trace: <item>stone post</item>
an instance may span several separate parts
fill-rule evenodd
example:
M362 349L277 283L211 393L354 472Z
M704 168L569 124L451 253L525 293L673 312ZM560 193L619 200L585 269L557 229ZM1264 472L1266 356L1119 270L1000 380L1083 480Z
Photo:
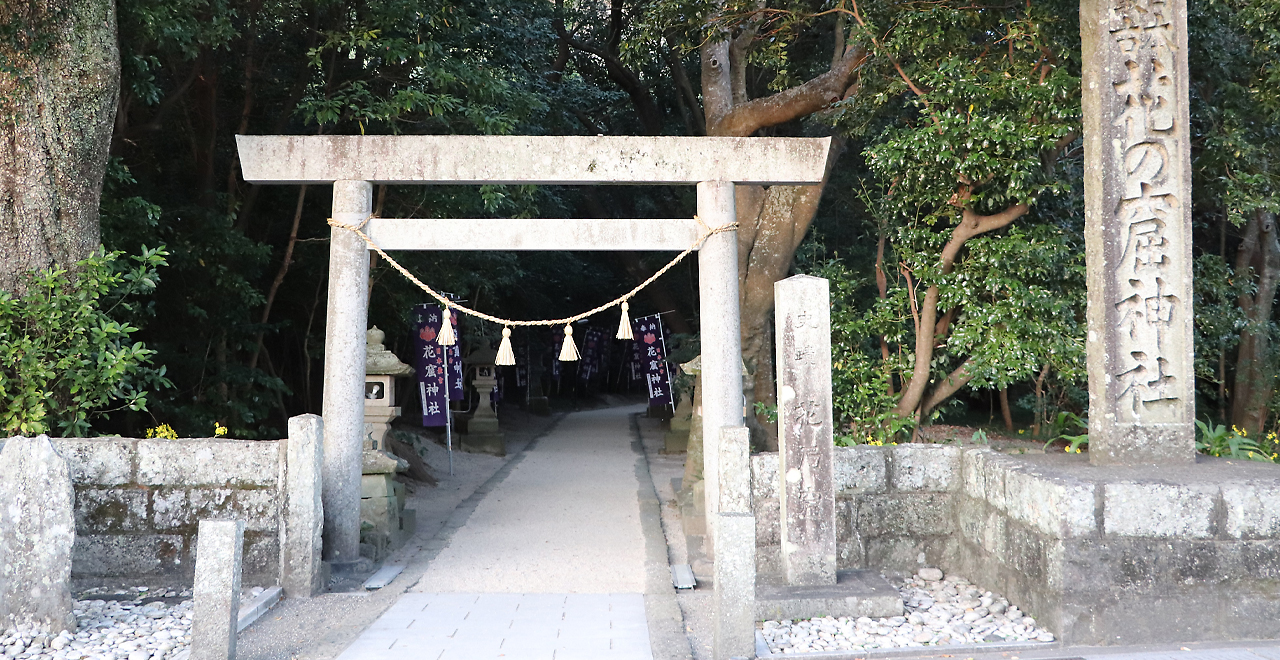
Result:
M1194 394L1191 236L1191 184L1186 9L1186 0L1082 0L1080 12L1083 55L1084 168L1088 299L1087 361L1090 397L1090 461L1095 464L1186 463L1194 461Z
M76 629L76 619L72 611L73 603L69 589L75 531L74 494L67 461L59 454L46 435L33 438L15 437L7 440L0 451L0 631L19 626L48 627L52 633Z
M775 283L775 315L777 352L780 500L780 526L783 569L788 583L794 585L834 585L836 581L836 539L833 450L833 425L831 403L830 298L828 281L817 277L797 275Z
M198 525L197 552L193 593L194 607L192 622L191 660L234 660L236 653L236 640L239 606L244 522L240 520L230 521L201 520Z
M321 491L321 475L323 460L323 421L319 416L309 414L289 418L285 466L285 500L281 546L281 585L285 595L291 598L307 598L323 592L322 540L323 514Z
M754 657L755 629L756 538L750 483L750 431L744 426L720 428L718 465L721 469L716 526L719 542L714 568L714 659L721 660L738 657Z
M360 490L363 438L363 420L369 261L366 245L353 232L335 227L331 233L325 352L325 373L322 408L324 420L323 466L324 558L332 562L335 569L341 569L359 560ZM333 218L340 223L359 225L370 215L372 207L372 186L366 181L336 181L333 186Z
M709 535L708 556L713 558L717 541L715 527L721 471L718 466L720 429L726 426L740 427L743 422L737 232L732 230L713 235L704 243L698 255L702 351L701 355L702 383L702 417L704 445L704 493ZM733 182L708 181L697 184L697 203L699 219L709 227L716 228L737 222Z

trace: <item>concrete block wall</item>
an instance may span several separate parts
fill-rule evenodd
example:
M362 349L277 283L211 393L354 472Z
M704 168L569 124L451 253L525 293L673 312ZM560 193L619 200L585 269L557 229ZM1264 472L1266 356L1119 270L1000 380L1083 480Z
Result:
M92 438L52 440L69 463L75 492L76 538L72 562L72 578L83 584L130 579L145 580L149 583L189 583L194 574L195 540L199 519L240 519L245 521L243 557L246 583L276 584L280 562L279 536L284 497L285 442L214 439L154 439Z
M1159 641L1262 639L1280 636L1280 466L1202 457L1197 464L1179 467L1093 467L1083 455L1006 455L987 449L937 445L836 448L839 569L868 568L891 574L909 574L924 565L941 567L1009 597L1066 641L1075 644L1132 644ZM776 453L752 456L759 572L777 574L778 560Z

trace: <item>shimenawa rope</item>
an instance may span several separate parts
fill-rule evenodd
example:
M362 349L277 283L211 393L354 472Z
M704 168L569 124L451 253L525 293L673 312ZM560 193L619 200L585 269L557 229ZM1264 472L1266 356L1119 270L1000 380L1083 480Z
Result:
M616 338L623 339L632 339L630 323L627 314L629 306L627 301L660 277L694 251L700 248L707 239L716 234L738 229L736 222L714 228L709 227L695 214L694 218L703 229L693 244L639 285L612 301L576 315L559 319L543 320L513 320L490 315L455 303L425 284L380 248L362 229L373 216L369 215L356 225L343 223L331 218L326 219L330 226L351 231L363 240L369 248L377 253L406 278L443 305L445 312L443 323L449 325L449 331L442 330L442 339L453 339L449 313L451 309L504 326L503 336L496 361L498 365L514 365L514 358L509 339L511 326L547 326L564 325L565 340L559 359L563 361L576 361L579 357L572 336L572 323L618 305L622 305L622 316Z

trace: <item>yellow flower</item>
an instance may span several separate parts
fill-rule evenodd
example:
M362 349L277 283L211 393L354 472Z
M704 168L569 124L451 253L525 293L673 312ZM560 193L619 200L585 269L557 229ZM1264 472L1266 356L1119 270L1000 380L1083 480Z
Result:
M175 430L168 424L162 424L158 426L147 430L146 433L146 438L167 439L177 439L178 436Z
M1019 431L1018 429L1018 434L1023 434L1025 430L1021 429Z
M214 426L214 437L222 437L226 436L228 432L228 428L215 421Z

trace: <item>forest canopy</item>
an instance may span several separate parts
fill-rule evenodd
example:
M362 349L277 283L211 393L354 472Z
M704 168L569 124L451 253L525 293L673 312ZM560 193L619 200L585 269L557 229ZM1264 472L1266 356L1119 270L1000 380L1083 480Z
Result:
M757 407L753 440L767 448L773 441L772 282L798 272L831 279L834 401L840 443L895 441L933 422L989 426L1049 440L1076 432L1088 410L1084 361L1084 253L1078 2L1051 0L1006 3L822 0L389 0L117 0L116 4L75 0L48 10L0 9L0 92L41 94L40 76L54 76L78 20L114 10L118 64L101 68L98 116L85 118L85 153L102 152L97 219L103 250L92 236L47 257L53 271L5 258L0 327L16 327L25 305L64 305L88 299L125 302L79 316L103 328L80 368L113 354L119 391L85 396L52 375L39 387L21 371L35 349L14 337L55 336L59 328L9 332L0 342L6 432L126 433L169 423L183 435L205 435L218 423L238 437L278 437L290 415L319 411L326 289L329 191L321 187L252 185L240 178L234 135L430 134L835 136L835 158L823 186L739 189L744 362L752 373ZM1280 409L1275 298L1280 278L1280 173L1280 0L1205 0L1190 3L1197 409L1208 430L1220 424L1271 449ZM613 298L651 275L671 254L489 253L394 254L411 271L487 312L520 319L572 314ZM694 192L680 187L377 186L374 213L386 217L686 217L694 212ZM631 304L635 315L660 312L691 358L697 347L696 268L685 262ZM409 312L424 296L385 263L374 260L369 323L385 330L392 351L409 347ZM8 127L19 134L37 108L19 103L0 107ZM494 341L500 328L472 323L464 331L473 347ZM534 354L551 345L549 335L524 337ZM31 282L49 294L32 303Z

